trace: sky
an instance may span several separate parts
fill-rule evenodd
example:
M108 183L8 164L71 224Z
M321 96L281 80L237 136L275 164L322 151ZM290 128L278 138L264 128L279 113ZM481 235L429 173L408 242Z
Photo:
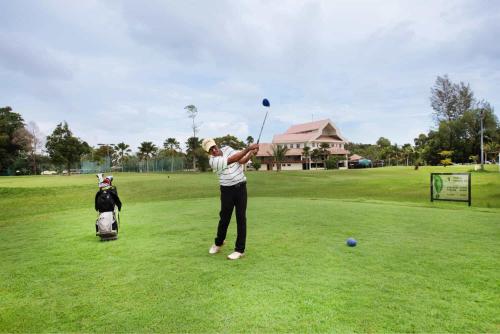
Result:
M311 1L287 0L139 1L92 0L80 1L0 1L0 106L10 106L28 122L34 121L45 135L50 134L58 123L66 121L74 134L92 145L125 142L135 150L142 141L151 141L161 147L166 138L173 137L182 143L192 135L191 122L184 107L193 103L198 109L196 120L200 138L215 137L231 134L243 139L250 135L257 138L266 110L260 102L267 97L272 105L260 142L271 142L273 135L283 133L290 125L328 118L337 126L343 136L351 142L374 143L381 135L398 144L411 143L421 133L426 133L434 126L430 104L430 90L438 75L448 75L452 81L469 83L477 98L489 101L499 116L500 100L500 1L382 0Z

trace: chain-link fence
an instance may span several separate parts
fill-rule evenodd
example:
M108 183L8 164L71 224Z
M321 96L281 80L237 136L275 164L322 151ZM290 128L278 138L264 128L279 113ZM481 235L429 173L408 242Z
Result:
M154 158L146 160L130 159L119 164L112 165L111 159L107 158L97 162L95 161L87 161L85 160L81 162L81 173L87 174L92 173L102 173L115 171L126 172L175 172L184 171L186 167L186 159L183 157L167 157L163 158Z

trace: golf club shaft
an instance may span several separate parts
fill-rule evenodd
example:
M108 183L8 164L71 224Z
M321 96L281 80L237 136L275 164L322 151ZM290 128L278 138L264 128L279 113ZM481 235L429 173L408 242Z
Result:
M268 111L266 111L266 114L262 125L260 131L259 136L257 142L257 144L259 144L261 135L263 130L264 125L266 121L268 115Z

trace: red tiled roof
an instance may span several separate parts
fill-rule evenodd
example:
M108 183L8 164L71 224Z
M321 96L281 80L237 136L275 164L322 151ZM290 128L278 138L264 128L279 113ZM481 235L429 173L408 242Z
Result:
M312 140L317 137L317 133L295 134L290 134L284 133L286 134L281 134L273 136L273 143L290 143L288 142L298 143L307 142Z
M256 156L259 157L271 156L272 154L272 145L274 144L268 143L260 143L259 146L259 150Z
M317 131L321 130L328 124L329 120L325 119L326 120L322 120L306 123L300 124L292 126L285 132L286 134L299 133L307 131Z

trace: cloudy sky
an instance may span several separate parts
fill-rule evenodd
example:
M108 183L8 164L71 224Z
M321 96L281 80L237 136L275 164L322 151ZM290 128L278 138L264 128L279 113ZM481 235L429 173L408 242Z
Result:
M270 142L273 134L282 133L292 124L328 118L336 124L347 139L354 142L373 143L382 135L399 144L410 142L433 125L429 101L430 89L438 75L448 74L453 82L468 82L478 98L487 99L495 108L498 116L500 105L500 1L419 1L390 0L372 1L271 1L247 0L225 1L107 1L21 1L0 1L0 106L9 105L27 121L34 121L46 135L64 119L76 135L92 144L126 142L135 149L141 141L151 141L160 146L167 137L174 137L183 142L191 135L191 122L183 108L189 104L198 106L199 137L233 134L243 139L250 135L257 137L265 112L260 103L264 96L271 101L271 113L263 135L263 141Z

